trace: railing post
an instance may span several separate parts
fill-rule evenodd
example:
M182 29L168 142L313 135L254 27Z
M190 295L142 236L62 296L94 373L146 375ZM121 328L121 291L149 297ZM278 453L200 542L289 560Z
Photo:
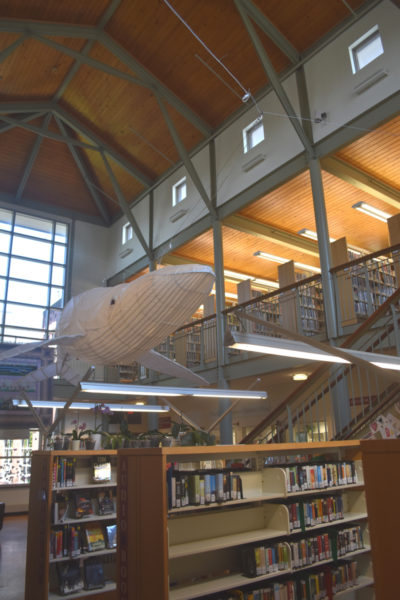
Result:
M400 356L400 332L398 318L399 318L397 313L396 312L394 305L392 303L391 308L391 310L393 319L394 333L396 349L397 355Z
M372 300L372 294L371 287L369 279L369 272L368 268L366 264L364 264L362 268L363 274L365 278L365 289L367 297L366 298L367 308L367 312L368 316L371 316L375 309L374 304Z
M288 430L289 442L294 442L293 431L293 425L292 414L291 409L289 405L286 406L287 410L288 426Z

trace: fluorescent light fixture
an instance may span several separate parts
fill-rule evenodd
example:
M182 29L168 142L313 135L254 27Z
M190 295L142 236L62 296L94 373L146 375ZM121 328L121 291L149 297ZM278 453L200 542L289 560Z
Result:
M120 404L114 404L110 403L109 406L110 410L122 412L168 412L170 407L155 405ZM31 403L34 408L52 408L61 409L64 407L65 403L61 401L60 402L54 401L33 400ZM98 405L95 403L88 403L74 402L69 407L69 409L78 410L89 410L93 409ZM13 406L21 408L26 408L30 406L23 400L13 400Z
M230 292L226 292L225 290L225 297L232 299L238 300L236 299L238 298L237 294L236 294ZM216 293L215 289L212 289L211 294L212 295L216 295Z
M317 232L310 230L306 228L303 228L297 232L299 236L300 235L307 238L314 240L314 241L318 241L318 239ZM329 237L329 242L333 242L337 239Z
M266 253L262 251L255 251L254 255L269 261L276 262L282 264L289 262L289 259L287 259ZM320 267L317 267L297 262L294 262L294 264L298 269L316 273L321 273Z
M316 360L326 362L350 363L350 361L334 356L324 351L318 350L306 343L268 336L253 334L249 334L232 331L227 340L230 347L241 350L275 355L310 360Z
M295 381L306 381L308 378L308 374L304 373L295 373L294 375L293 373L292 380Z
M358 202L351 207L361 212L377 219L383 222L387 222L387 221L391 216L390 214L380 210L364 202Z
M313 347L312 345L303 342L254 334L249 334L232 331L227 333L225 340L225 345L237 349L241 350L302 359L345 364L351 364L351 356L361 359L381 368L385 369L400 370L400 357L392 355L388 355L343 348L338 348L332 347L333 350L337 349L349 354L349 360L343 358Z
M208 397L221 398L263 399L267 398L267 393L263 391L233 390L229 389L197 388L157 386L145 386L113 383L91 382L81 382L81 388L83 392L128 395L177 396Z
M280 264L285 264L283 263L288 262L288 259L280 257L261 251L255 251L254 255L269 261L276 262Z
M239 281L244 281L249 279L257 286L268 287L275 288L275 289L279 288L279 283L275 281L258 278L254 277L250 275L237 272L225 269L224 270L224 277L229 281L236 283Z

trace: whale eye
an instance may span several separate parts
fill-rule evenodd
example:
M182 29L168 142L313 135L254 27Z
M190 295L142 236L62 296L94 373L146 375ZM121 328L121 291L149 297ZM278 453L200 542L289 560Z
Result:
M114 300L116 299L112 298L110 304L110 305L114 305L116 301Z

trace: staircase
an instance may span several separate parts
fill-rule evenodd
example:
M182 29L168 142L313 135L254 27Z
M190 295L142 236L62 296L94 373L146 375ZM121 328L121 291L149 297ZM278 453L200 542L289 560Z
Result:
M382 369L376 372L354 365L334 365L326 363L318 367L304 384L288 397L244 438L240 443L302 441L323 441L353 437L364 437L368 435L370 422L400 398L400 383L391 380L387 371ZM400 355L400 289L398 289L344 341L340 347L380 353Z

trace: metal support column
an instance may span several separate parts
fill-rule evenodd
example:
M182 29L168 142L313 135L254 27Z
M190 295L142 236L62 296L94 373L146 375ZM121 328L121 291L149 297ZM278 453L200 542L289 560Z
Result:
M229 386L224 376L225 353L224 344L224 317L222 312L225 307L225 299L224 276L223 255L222 226L220 220L214 219L213 224L214 267L216 278L215 286L216 288L216 320L217 354L218 387L222 389L228 389ZM220 442L223 444L233 444L232 417L232 412L227 413L220 423ZM212 142L210 145L210 164L211 186L211 196L214 207L216 203L215 150ZM218 414L221 415L229 409L231 402L228 398L219 400L219 407Z
M331 264L331 257L328 226L321 170L319 160L315 158L309 158L309 167L314 208L315 219L318 238L318 242L321 270L321 278L323 290L325 316L327 335L330 340L337 337L337 320L335 306L335 296L333 280L330 272Z

